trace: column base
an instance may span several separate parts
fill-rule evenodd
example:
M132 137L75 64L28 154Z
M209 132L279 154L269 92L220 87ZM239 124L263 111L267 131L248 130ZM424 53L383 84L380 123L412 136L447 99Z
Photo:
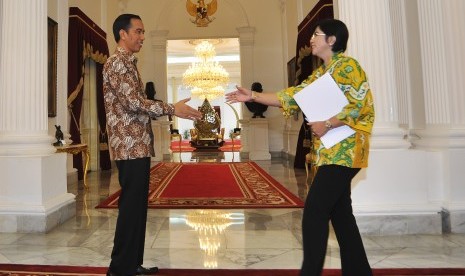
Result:
M250 120L249 130L248 134L249 134L248 140L249 148L249 160L271 160L271 156L269 148L268 136L268 119L257 118Z
M249 154L249 159L252 160L271 160L271 155L269 151L250 151Z
M450 232L452 233L456 233L465 234L465 210L461 211L451 211L449 215L450 217Z
M63 223L76 215L76 203L74 199L74 195L70 195L67 200L54 210L48 213L39 213L35 212L25 213L2 212L2 206L0 206L0 232L5 233L44 233L48 232L57 226Z
M76 214L75 194L68 193L67 186L66 159L66 152L44 156L6 157L0 157L0 175L2 175L2 180L0 183L0 204L0 232L47 232Z
M420 214L416 213L396 214L384 214L362 215L356 215L357 224L361 233L368 235L396 235L419 234L439 234L443 233L443 221L441 213L431 212L433 213Z

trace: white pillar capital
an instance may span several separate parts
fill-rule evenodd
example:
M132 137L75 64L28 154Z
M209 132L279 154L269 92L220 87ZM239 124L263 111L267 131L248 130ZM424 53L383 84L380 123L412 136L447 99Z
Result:
M238 31L239 35L240 45L243 46L253 46L254 44L254 40L255 28L253 27L240 27L236 29Z
M167 43L167 38L169 31L167 30L153 30L155 31L151 31L150 33L152 40L152 48L156 50L162 50L166 51Z
M254 81L254 62L253 55L255 27L238 27L237 30L239 34L240 51L241 65L241 82L242 86L246 86L247 87L251 85Z

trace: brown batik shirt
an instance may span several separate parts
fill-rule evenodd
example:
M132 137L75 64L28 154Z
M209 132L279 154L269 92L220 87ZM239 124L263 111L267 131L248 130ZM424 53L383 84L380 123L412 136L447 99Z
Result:
M174 115L174 106L163 102L148 100L144 91L143 84L136 66L137 60L135 56L131 54L121 47L117 47L115 53L109 57L104 66L103 71L103 86L105 106L107 122L108 140L111 155L113 160L126 160L154 156L154 151L152 142L153 136L151 125L151 118L166 115Z

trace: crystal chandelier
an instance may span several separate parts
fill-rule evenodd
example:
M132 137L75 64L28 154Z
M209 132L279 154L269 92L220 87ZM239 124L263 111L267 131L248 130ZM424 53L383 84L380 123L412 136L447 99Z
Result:
M191 90L192 96L196 97L202 100L206 99L209 101L213 99L217 98L223 95L224 95L224 89L222 86L219 86L206 90L196 87L195 87Z
M229 82L229 75L223 67L219 63L214 61L214 58L216 54L214 46L209 41L203 41L195 47L195 54L198 60L199 61L193 63L183 74L183 84L192 89L192 95L202 99L212 100L224 94L224 90L223 86Z

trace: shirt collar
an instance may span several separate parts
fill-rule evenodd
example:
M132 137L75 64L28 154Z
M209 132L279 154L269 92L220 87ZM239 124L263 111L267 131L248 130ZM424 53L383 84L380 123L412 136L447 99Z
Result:
M126 59L130 62L137 64L137 60L138 60L136 56L135 55L130 53L122 47L117 46L119 47L116 48L116 52L123 56Z
M332 56L330 62L328 66L325 66L324 62L322 65L322 67L325 71L326 70L331 67L334 63L335 62L341 58L344 57L344 53L342 52L335 52Z
M337 52L333 54L332 59L332 60L336 60L344 56L344 53L342 52Z

